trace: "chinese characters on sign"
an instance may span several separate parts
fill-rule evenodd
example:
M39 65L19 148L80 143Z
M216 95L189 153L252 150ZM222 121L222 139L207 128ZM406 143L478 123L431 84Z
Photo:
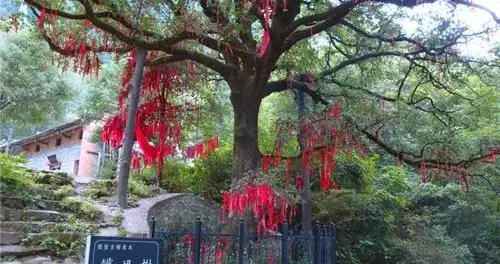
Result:
M86 257L86 264L160 264L160 245L159 241L151 239L132 238L112 237L89 236L87 240Z
M122 250L124 251L129 250L133 250L133 246L131 245L124 244L118 243L113 243L109 244L109 243L104 244L102 243L98 243L97 246L97 250L112 250L110 251L117 250Z

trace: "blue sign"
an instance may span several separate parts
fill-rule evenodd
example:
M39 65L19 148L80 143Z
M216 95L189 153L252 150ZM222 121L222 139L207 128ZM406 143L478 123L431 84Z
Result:
M114 237L92 236L87 236L86 255L86 264L160 264L161 257L160 259L161 248L159 240L138 238Z

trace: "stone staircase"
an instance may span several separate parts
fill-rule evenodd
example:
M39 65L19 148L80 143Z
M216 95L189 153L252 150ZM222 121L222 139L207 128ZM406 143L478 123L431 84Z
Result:
M8 260L17 259L24 257L45 254L50 254L53 249L49 246L34 246L29 244L41 244L39 243L25 243L28 241L40 241L49 236L54 238L58 241L68 241L69 244L73 241L84 238L86 234L71 232L60 232L57 230L71 230L71 224L67 223L68 218L72 213L62 207L62 202L54 199L54 192L63 186L72 183L72 179L65 174L44 172L44 176L35 177L38 187L23 194L0 195L0 257L3 263ZM56 263L56 261L51 261L47 263ZM24 263L22 262L10 262L13 263Z

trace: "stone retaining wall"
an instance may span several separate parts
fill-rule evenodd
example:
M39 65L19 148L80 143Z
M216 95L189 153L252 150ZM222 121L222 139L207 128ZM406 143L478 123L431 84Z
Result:
M182 194L160 201L152 206L149 210L147 219L151 219L151 217L155 217L158 229L167 228L194 230L194 224L197 217L200 217L203 222L204 230L214 230L220 226L220 218L221 214L219 206L191 194Z

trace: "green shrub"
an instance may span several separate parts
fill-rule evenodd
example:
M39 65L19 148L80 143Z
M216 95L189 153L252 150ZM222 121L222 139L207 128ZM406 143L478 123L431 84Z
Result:
M107 159L105 159L98 173L97 178L101 180L111 180L116 179L117 163L115 160Z
M189 185L194 193L199 195L207 199L221 202L221 191L229 189L231 184L232 147L227 145L216 150L205 160L203 159L198 159L195 161L194 172L190 178Z
M190 191L189 186L189 175L193 175L193 166L190 166L183 161L174 159L170 159L165 162L163 170L161 177L161 187L172 193L181 193Z
M102 181L97 181L91 184L89 188L85 193L84 196L93 199L101 199L105 198L110 197L114 194L116 187L116 181L110 180L100 180ZM129 189L129 194L136 197L141 198L148 197L151 192L150 191L147 185L140 181L134 179L130 179L128 187Z
M433 228L429 235L423 236L415 236L410 239L403 239L395 238L393 246L388 254L391 258L387 259L392 263L405 263L409 264L430 263L474 263L471 252L466 245L461 245L447 235L442 228ZM478 263L486 263L484 262L475 262Z
M142 183L147 185L151 185L155 184L156 180L156 168L152 167L153 168L145 168L137 172L131 172L130 177L130 179L138 182L142 182Z
M61 257L76 256L81 255L86 243L86 235L92 234L96 231L96 227L88 223L82 222L73 216L69 216L65 223L61 223L47 229L40 235L27 235L23 240L23 244L34 246L41 246L49 249L52 254Z
M114 192L114 181L112 180L103 180L99 181L93 182L84 194L84 196L88 197L95 200L100 199L104 197L111 197Z
M32 194L28 192L24 192L23 194L22 192L22 199L26 202L33 204L40 208L45 208L46 206L46 204L44 202L45 198L42 196L38 194Z
M134 180L130 180L129 183L129 194L132 196L136 196L140 198L149 197L148 186L141 182Z
M56 186L60 186L72 184L72 178L70 177L65 173L59 172L60 173L55 173L40 171L36 171L38 172L34 172L34 178L36 182L36 183L43 184L48 184Z
M337 236L339 247L339 255L343 263L385 263L384 260L387 255L387 245L392 237L394 230L391 212L383 210L383 203L369 195L356 193L355 191L346 191L342 190L337 193L333 192L326 194L319 194L315 195L313 200L314 212L317 212L314 218L323 223L334 222L337 226Z
M150 196L160 195L159 194L161 193L161 189L158 187L154 185L150 185L149 187L148 185L148 192Z
M169 178L162 180L161 186L169 192L172 193L181 193L190 192L190 187L189 189L188 184L179 179L174 179Z
M119 226L120 225L121 225L124 218L123 214L119 214L114 216L113 215L112 222L115 224Z
M81 207L81 216L86 219L91 220L98 220L102 218L103 214L100 210L91 203L89 202L84 201Z
M67 197L63 199L61 205L63 210L74 213L76 215L84 219L93 221L101 219L102 215L102 212L90 202L74 197Z
M25 160L23 156L10 156L4 153L0 153L0 194L17 194L21 193L26 192L35 185L33 178L29 176L27 170L24 166Z
M53 199L57 200L61 200L66 197L72 196L74 194L74 190L72 185L65 185L57 189L53 194Z
M162 176L162 187L170 192L191 192L210 200L220 202L221 196L221 191L226 190L230 187L231 175L232 149L230 145L226 145L212 152L207 159L203 159L199 158L194 160L193 164L188 164L183 161L173 160L168 160L165 164Z

